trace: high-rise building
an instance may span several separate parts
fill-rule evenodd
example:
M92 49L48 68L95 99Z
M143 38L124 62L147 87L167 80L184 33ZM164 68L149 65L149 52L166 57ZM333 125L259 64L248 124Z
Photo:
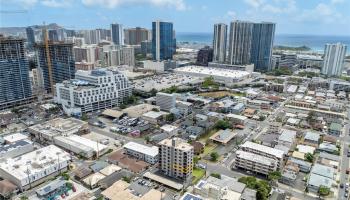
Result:
M51 90L54 86L50 82L49 64L51 67L51 72L53 84L59 83L65 80L68 80L74 78L75 70L75 62L73 54L73 43L67 43L61 42L57 43L53 42L49 42L49 56L47 56L46 51L45 44L41 43L36 45L38 65L41 70L43 74L43 78L44 88L47 92L51 92ZM50 58L48 63L48 57Z
M111 41L116 45L122 45L124 44L123 33L123 29L121 24L119 24L113 23L115 24L111 24Z
M175 108L176 102L176 96L173 94L171 94L159 92L156 95L156 105L160 107L160 109L165 111L169 111L174 108Z
M132 94L132 86L125 75L116 71L101 69L88 71L77 71L74 80L68 80L55 85L56 92L55 93L55 102L63 105L65 112L69 115L79 114L118 106L128 97Z
M147 41L142 41L141 44L141 53L146 56L148 54L152 53L152 41L150 40L145 40Z
M263 22L261 23L254 23L253 28L252 34L251 53L251 63L253 63L255 67L254 71L258 71L262 72L271 71L272 69L272 65L271 61L272 57L272 53L275 31L275 23Z
M58 31L54 29L50 30L48 30L49 40L52 42L58 42L59 40Z
M28 45L28 49L31 49L32 50L34 46L35 42L35 33L33 28L31 27L27 27L26 30L27 39Z
M226 54L227 36L227 25L222 23L221 23L214 25L214 30L213 49L213 61L215 62L224 63L226 60Z
M152 23L152 48L153 60L161 61L164 60L173 59L173 54L175 53L176 49L176 44L175 33L173 29L173 23L169 22L157 21L153 22Z
M130 46L124 46L123 48L122 46L121 57L121 62L122 64L134 67L135 65L135 58L134 47Z
M204 46L206 47L200 49L197 54L197 60L196 64L199 65L208 66L208 63L211 62L212 62L213 58L213 49L208 46Z
M324 74L328 76L340 76L342 72L344 65L344 60L347 50L347 46L343 44L339 43L335 43L337 44L327 44L325 45L324 56L324 60L322 70L322 74Z
M97 59L96 58L97 50L97 46L93 45L88 45L84 46L80 46L82 47L75 46L73 49L74 57L76 62L83 62L81 61L91 62L95 63Z
M0 34L0 109L6 105L15 104L20 101L28 98L32 96L32 93L29 75L29 64L27 59L25 55L24 44L24 39L20 39L11 37L4 37Z
M125 44L130 45L140 45L142 41L149 40L151 34L149 30L144 28L137 27L135 28L124 29L124 33L125 39L124 37Z
M192 179L193 166L193 162L194 150L193 146L189 144L184 140L180 138L173 138L171 139L165 139L159 143L159 168L162 173L168 176L187 182Z
M229 45L228 56L228 60L229 64L239 65L243 65L250 64L251 62L251 48L252 38L253 24L252 22L240 21L234 21L230 23Z

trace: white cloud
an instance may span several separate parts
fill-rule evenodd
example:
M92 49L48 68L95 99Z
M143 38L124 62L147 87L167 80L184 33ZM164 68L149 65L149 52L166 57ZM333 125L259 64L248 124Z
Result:
M128 5L136 5L149 4L153 6L160 7L174 8L177 10L185 10L188 8L185 3L184 0L82 0L82 3L87 6L100 6L108 8L115 8L119 6Z
M313 9L309 9L303 10L303 12L297 17L296 18L297 21L310 22L321 22L325 23L342 22L344 21L342 14L338 12L334 6L327 4L323 3L319 3Z
M39 0L16 0L15 2L24 8L28 9L29 8L34 6L38 1Z
M338 4L343 3L346 1L344 0L331 0L332 5L333 4Z
M236 12L232 11L228 11L227 14L228 17L231 18L236 18L237 15Z
M264 3L264 0L244 0L244 2L248 4L250 6L257 9L258 8Z
M71 0L42 0L41 3L43 5L49 7L59 8L66 7L70 6L72 2Z

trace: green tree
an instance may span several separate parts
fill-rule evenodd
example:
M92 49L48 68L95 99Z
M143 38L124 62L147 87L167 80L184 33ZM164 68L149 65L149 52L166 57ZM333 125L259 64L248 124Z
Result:
M157 108L152 108L152 111L157 112L159 112L159 109Z
M213 77L211 75L210 77L206 77L203 82L202 85L203 88L207 88L211 87L214 88L218 88L219 86L219 84L215 82Z
M166 116L166 121L171 122L175 121L175 114L171 113L167 115Z
M254 177L248 176L246 177L242 177L237 180L240 182L246 184L247 187L251 189L257 190L256 198L259 200L267 200L268 198L268 196L271 190L271 186L270 185L267 181L262 180L258 180Z
M221 179L221 174L217 173L211 173L210 176L220 179Z
M307 161L312 163L314 159L314 155L310 153L306 153L305 156L305 158Z
M88 120L88 116L84 113L83 115L82 113L81 120L86 121Z
M131 178L126 176L124 176L123 175L122 180L128 183L132 182L131 181Z
M216 129L220 129L224 130L227 129L231 129L233 127L232 124L227 121L223 120L219 120L219 122L218 120L214 126Z
M147 135L145 138L146 143L149 143L150 141L150 137Z
M26 196L22 196L21 195L20 200L27 200L30 199Z
M200 159L201 161L201 157L197 156L196 155L193 159L194 164L197 164Z
M59 174L63 177L64 180L69 180L70 179L70 175L64 172L64 173Z
M330 189L328 187L321 185L319 188L318 194L321 196L325 196L329 195L330 191Z
M268 179L272 181L279 180L282 176L281 172L279 171L272 171L274 172L270 172L268 175Z
M156 96L156 94L158 91L154 88L153 87L150 91L151 96Z
M267 118L263 115L260 115L259 118L260 121L263 121Z
M209 159L214 162L218 160L219 156L220 155L216 152L212 152L210 155L211 158Z

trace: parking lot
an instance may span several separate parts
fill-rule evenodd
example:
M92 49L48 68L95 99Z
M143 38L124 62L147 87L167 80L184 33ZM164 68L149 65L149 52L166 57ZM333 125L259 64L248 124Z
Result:
M135 89L147 92L151 91L153 88L159 91L163 89L168 88L174 85L175 86L185 85L191 83L201 82L199 78L186 75L171 73L168 74L156 75L149 77L141 79L135 80L134 83Z

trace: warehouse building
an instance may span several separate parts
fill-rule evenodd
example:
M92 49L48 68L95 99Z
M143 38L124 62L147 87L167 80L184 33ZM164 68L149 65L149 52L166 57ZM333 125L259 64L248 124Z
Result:
M74 118L66 118L68 119L60 118L56 118L49 121L29 127L28 130L31 134L35 136L38 140L43 141L47 141L52 142L54 137L59 136L67 136L75 134L79 135L89 131L88 127L88 123Z
M212 76L211 77L217 82L224 84L228 86L232 85L237 82L241 81L250 77L251 75L252 74L246 71L233 70L231 69L217 68L198 66L184 66L186 67L180 67L173 70L177 73L194 76L197 77L203 77L203 78Z
M0 146L0 158L11 158L19 156L26 153L30 152L34 150L34 146L32 142L29 140L21 140L13 143L7 144L3 146Z
M29 187L33 187L47 180L47 178L51 178L55 175L57 175L61 172L66 171L70 160L70 155L66 152L59 148L53 145L50 145L32 152L28 153L16 158L10 158L1 162L0 165L0 176L5 179L7 179L19 187L20 190L25 190L29 188Z
M154 146L151 147L137 143L133 142L129 142L123 146L124 149L127 154L136 158L144 161L151 164L155 164L158 162L159 152L158 147Z
M64 136L58 136L54 138L54 144L64 149L89 159L96 155L101 155L105 153L108 149L107 146L102 144L77 135L71 135L66 137Z

